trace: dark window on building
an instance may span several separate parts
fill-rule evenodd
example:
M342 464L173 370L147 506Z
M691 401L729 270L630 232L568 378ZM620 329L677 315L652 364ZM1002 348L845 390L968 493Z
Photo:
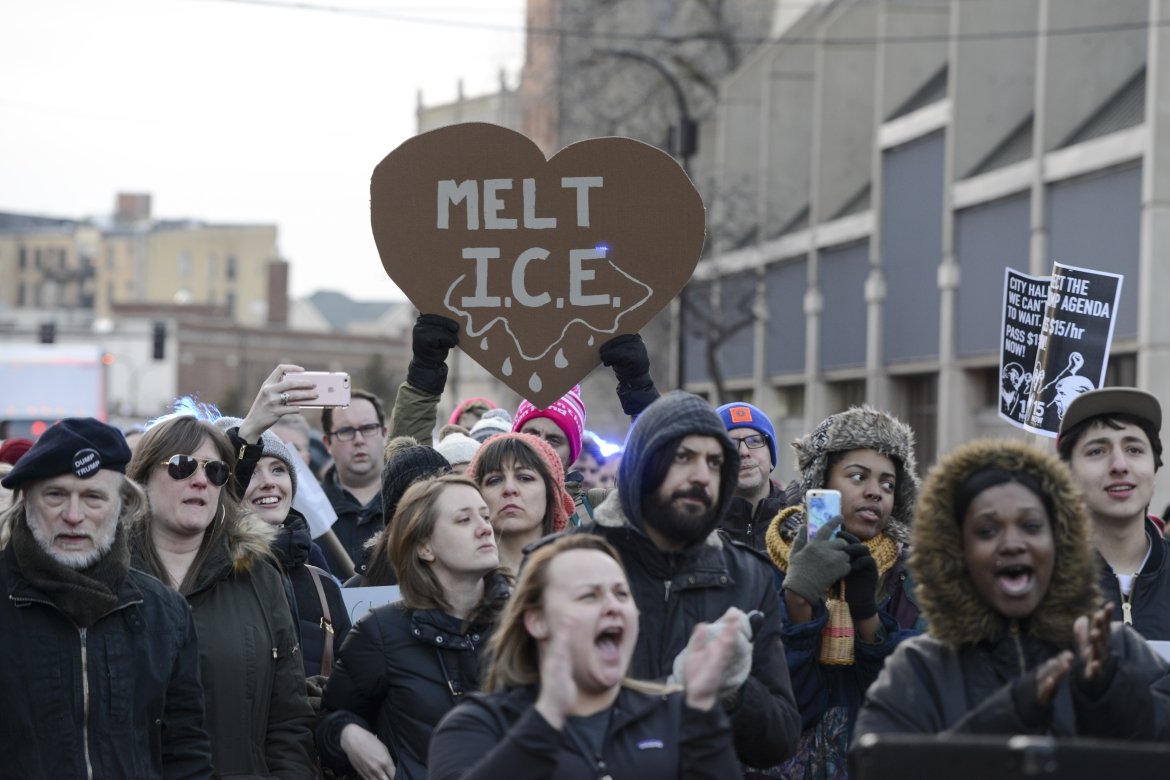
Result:
M1047 205L1049 230L1048 255L1052 262L1122 274L1125 278L1115 319L1114 338L1125 338L1138 336L1138 287L1141 239L1141 202L1142 170L1140 165L1128 165L1058 182L1050 186Z
M1004 269L1008 266L1026 274L1029 270L1030 212L1030 197L1025 193L965 209L957 213L955 220L957 259L960 271L957 307L956 345L959 356L997 354L1002 325L1001 317L1004 288Z
M802 257L795 261L770 265L766 273L766 306L767 316L765 342L766 373L770 375L781 374L799 374L805 371L805 351L806 321L803 305L807 279L807 259Z
M230 254L226 256L225 268L225 272L227 280L235 280L237 275L237 259L235 255Z
M1110 356L1106 371L1104 386L1137 387L1137 362L1135 354L1115 354Z
M709 324L712 313L711 300L711 283L704 281L693 281L684 288L681 313L683 346L682 348L684 383L704 382L710 380L707 354Z
M155 361L160 361L165 359L165 351L167 336L166 322L158 321L153 323L152 332L152 356Z
M944 167L945 138L943 132L937 132L884 152L883 194L881 220L881 255L885 273L886 291L883 342L886 361L933 359L938 353L940 300L937 279L942 250Z
M28 261L27 248L23 245L19 247L18 254L18 268L23 269L27 268Z
M1001 385L999 367L990 367L970 370L969 375L971 379L970 386L972 395L971 404L973 408L978 409L989 407L998 409L1000 404L1000 395Z
M755 272L749 272L723 278L720 284L720 321L723 331L719 357L724 378L729 379L751 378L754 374L757 279ZM737 328L733 334L728 331Z
M848 409L853 406L864 404L866 400L866 383L864 379L832 382L827 385L830 414L834 414Z
M919 474L924 474L934 462L937 452L937 417L939 413L938 404L937 376L933 373L900 377L896 381L897 394L902 398L901 408L905 411L898 416L912 428L915 438L915 451Z
M867 321L868 307L865 297L865 285L869 270L869 242L858 242L851 245L822 250L820 257L819 285L822 301L820 328L819 360L821 371L864 366L866 359L868 325Z

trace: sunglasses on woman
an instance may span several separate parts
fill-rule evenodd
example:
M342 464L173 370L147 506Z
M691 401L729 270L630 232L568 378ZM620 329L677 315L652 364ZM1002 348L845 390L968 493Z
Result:
M167 465L167 472L174 481L182 481L188 479L194 475L200 466L202 466L207 478L213 485L220 487L224 485L231 475L231 467L225 461L200 459L190 455L178 454L172 456L161 465Z

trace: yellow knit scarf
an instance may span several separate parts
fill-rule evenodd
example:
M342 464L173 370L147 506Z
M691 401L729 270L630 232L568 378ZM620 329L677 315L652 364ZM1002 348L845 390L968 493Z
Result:
M792 514L803 511L803 507L788 507L777 514L766 533L766 545L769 553L778 568L786 574L788 561L792 548L792 542L783 539L779 530L783 522ZM893 567L898 558L898 543L882 532L865 542L877 565L879 578L883 576Z

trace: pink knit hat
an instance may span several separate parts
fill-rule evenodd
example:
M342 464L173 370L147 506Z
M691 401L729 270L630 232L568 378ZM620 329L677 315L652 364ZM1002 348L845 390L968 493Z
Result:
M548 417L564 432L569 443L571 457L570 463L577 460L582 447L582 438L586 417L586 411L580 396L581 390L579 384L546 409L538 409L525 399L521 402L514 416L512 431L519 432L528 420L539 417Z
M471 479L476 480L476 472L483 456L508 440L513 439L532 449L540 458L549 472L554 483L556 495L553 500L553 532L557 533L566 529L570 518L575 512L575 504L565 487L565 473L559 457L549 444L537 437L526 434L512 433L504 433L493 436L478 449L467 468L466 473Z

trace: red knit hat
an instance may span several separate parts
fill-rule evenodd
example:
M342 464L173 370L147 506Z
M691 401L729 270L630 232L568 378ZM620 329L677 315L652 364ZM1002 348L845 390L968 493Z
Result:
M6 440L0 446L0 463L7 463L13 465L33 446L33 442L27 438L19 437L14 437Z
M577 385L546 409L538 409L526 399L521 402L514 417L512 431L519 432L528 420L539 417L548 417L565 433L570 449L570 463L576 461L582 448L582 439L586 417L586 411L580 396L580 386Z
M569 519L575 511L574 501L565 488L563 465L559 457L549 444L534 435L514 433L501 433L492 437L479 448L467 468L467 475L474 480L477 468L484 455L508 440L515 440L533 450L542 460L554 483L554 490L557 495L554 499L553 516L553 533L560 532L567 528Z

